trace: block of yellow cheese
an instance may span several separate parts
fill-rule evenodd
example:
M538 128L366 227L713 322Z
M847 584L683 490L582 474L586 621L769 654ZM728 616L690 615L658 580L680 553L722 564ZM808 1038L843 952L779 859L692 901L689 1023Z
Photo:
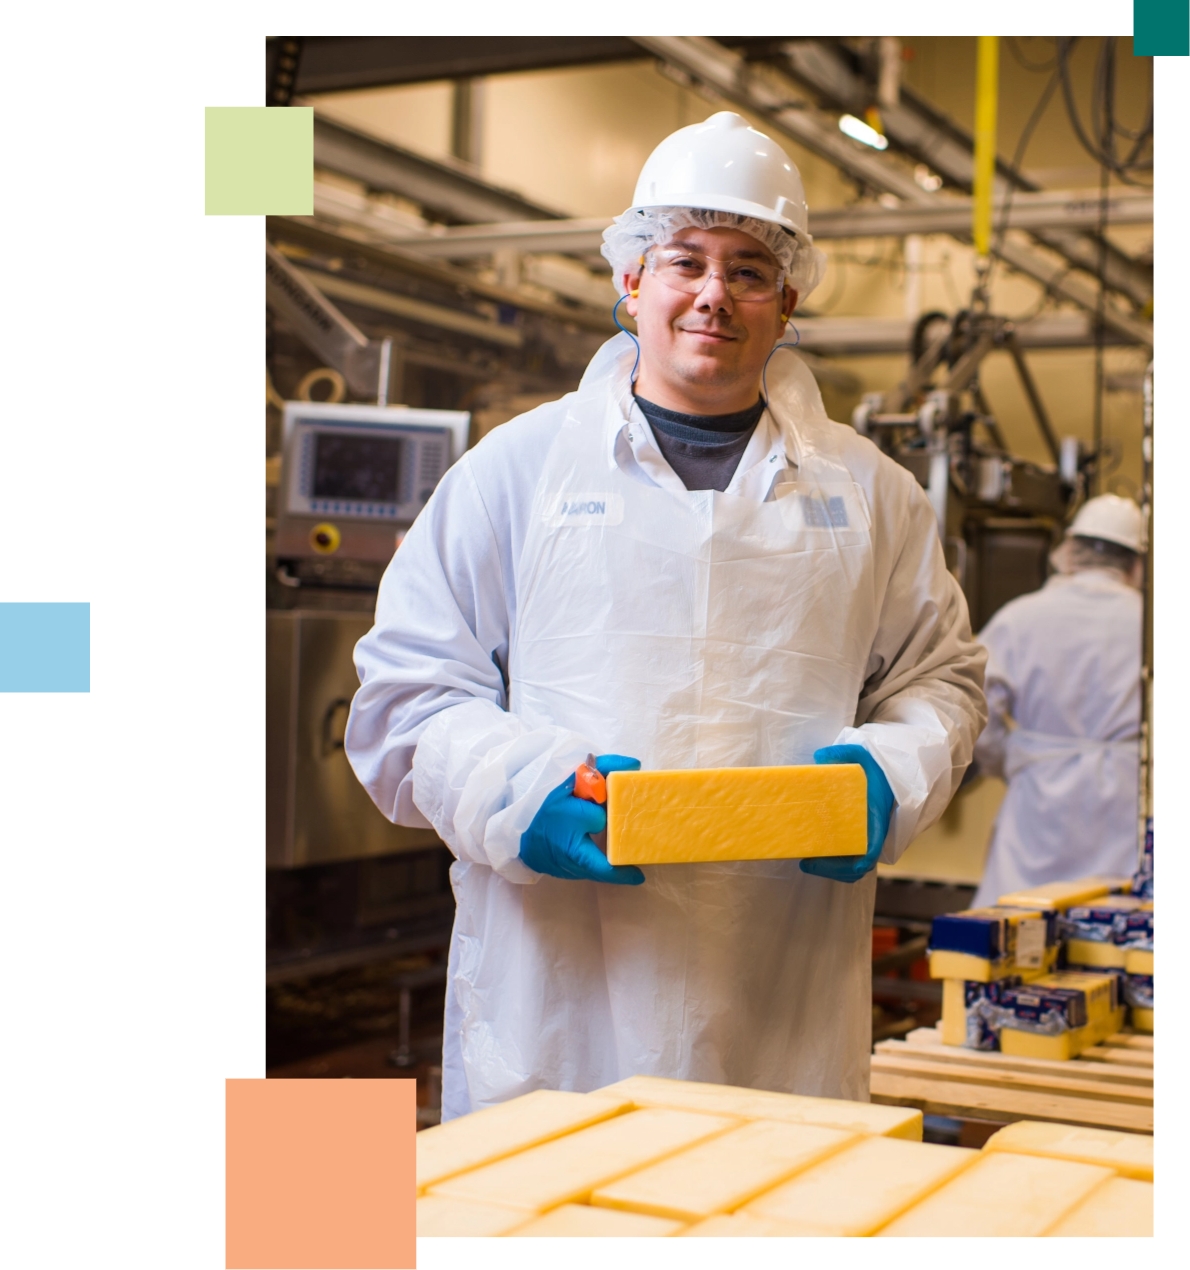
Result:
M577 1130L631 1109L629 1099L613 1096L601 1097L562 1091L539 1090L424 1130L416 1135L417 1192L423 1193L428 1187L451 1176Z
M867 845L866 774L856 763L769 767L616 772L607 777L607 855L610 863L639 865L864 855Z
M1045 1233L1099 1185L1114 1175L1109 1169L1066 1160L997 1152L985 1153L969 1167L880 1230L877 1236L1037 1236Z
M749 1120L763 1119L793 1123L813 1124L859 1134L888 1136L920 1141L923 1133L923 1114L916 1109L790 1094L710 1083L677 1080L650 1076L633 1076L597 1091L589 1096L629 1098L637 1107L665 1107L738 1117Z
M779 1222L796 1229L797 1234L816 1236L868 1236L979 1159L979 1152L962 1148L870 1136L823 1161L749 1203L744 1210L749 1215Z
M1071 938L1066 941L1066 951L1067 961L1073 965L1101 968L1124 968L1126 964L1126 948L1122 945L1085 939Z
M527 1214L523 1210L429 1195L418 1196L416 1203L416 1232L418 1237L486 1237L504 1235L525 1223Z
M533 1219L510 1233L516 1236L543 1237L662 1237L675 1235L685 1229L685 1222L643 1214L577 1204L565 1204Z
M1132 1026L1136 1031L1150 1034L1154 1032L1153 1008L1133 1007L1130 1010L1130 1021Z
M1108 894L1119 880L1112 878L1091 877L1073 881L1045 883L1000 897L997 901L998 906L1051 909L1061 911Z
M734 1214L720 1214L688 1227L682 1233L683 1237L724 1237L728 1238L751 1237L794 1237L798 1232L785 1227L781 1223L755 1217L741 1212Z
M1154 950L1150 948L1130 948L1125 949L1124 969L1128 975L1154 975Z
M431 1187L430 1193L476 1202L500 1204L540 1213L568 1202L585 1202L594 1190L628 1173L739 1125L737 1118L658 1108L630 1112L456 1176Z
M1021 967L1011 960L995 963L971 954L945 950L935 950L928 953L929 971L931 978L952 981L964 981L987 983L1013 976L1019 976L1026 982L1040 977L1051 970L1057 961L1058 949L1055 945L1043 951L1041 967Z
M1047 1122L1018 1121L999 1130L988 1139L983 1148L985 1152L1006 1151L1014 1154L1043 1156L1077 1161L1111 1168L1123 1176L1146 1181L1153 1181L1153 1137L1149 1135Z
M1095 1044L1097 1039L1088 1025L1048 1035L1006 1027L1001 1028L999 1035L1000 1051L1008 1057L1043 1059L1054 1061L1068 1061L1076 1057L1085 1049Z
M1046 1233L1050 1236L1067 1237L1151 1237L1153 1233L1153 1183L1118 1177L1106 1181Z
M817 1126L766 1121L755 1121L597 1189L592 1196L592 1204L652 1214L692 1222L740 1207L755 1196L857 1140L856 1136L840 1130Z

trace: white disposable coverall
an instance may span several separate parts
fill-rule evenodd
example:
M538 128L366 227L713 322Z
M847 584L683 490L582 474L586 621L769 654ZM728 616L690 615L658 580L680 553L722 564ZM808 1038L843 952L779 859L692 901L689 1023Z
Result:
M593 359L577 392L501 426L451 468L392 560L380 587L375 626L355 649L360 682L345 737L350 762L382 811L400 824L432 825L458 858L450 873L458 905L449 958L443 1065L444 1119L542 1087L586 1091L638 1073L864 1100L870 1047L870 926L876 875L850 886L803 874L795 861L653 867L639 888L557 879L531 872L518 858L519 841L545 796L591 752L627 754L651 769L807 763L823 744L862 743L884 769L897 801L883 854L890 861L948 805L985 719L982 649L972 640L964 597L945 567L931 508L915 480L851 429L828 421L814 379L795 355L781 351L770 364L766 411L727 491L688 492L663 458L631 394L632 344L617 335Z
M985 870L974 904L993 904L1002 895L1032 885L1093 875L1130 875L1137 865L1138 765L1142 608L1141 594L1112 569L1053 575L1042 589L1009 602L994 615L979 637L990 652L986 676L990 720L975 749L980 771L1006 779L1009 787L997 818Z

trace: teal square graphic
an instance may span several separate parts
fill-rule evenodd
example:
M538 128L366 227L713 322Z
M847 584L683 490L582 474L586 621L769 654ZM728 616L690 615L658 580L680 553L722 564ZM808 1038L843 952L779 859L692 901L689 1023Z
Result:
M1134 56L1190 56L1190 0L1134 0Z
M0 603L0 692L17 693L90 692L90 603L5 603Z
M301 107L207 107L205 114L205 211L207 215L313 215L313 108Z

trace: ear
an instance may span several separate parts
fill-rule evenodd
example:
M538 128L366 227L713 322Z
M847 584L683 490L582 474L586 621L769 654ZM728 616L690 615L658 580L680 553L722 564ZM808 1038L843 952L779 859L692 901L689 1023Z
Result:
M782 330L791 317L797 306L798 298L798 292L787 285L784 289L781 307L781 316Z
M621 275L620 294L628 297L624 304L625 310L633 317L637 317L638 303L638 296L641 274L640 269L630 272L626 271Z

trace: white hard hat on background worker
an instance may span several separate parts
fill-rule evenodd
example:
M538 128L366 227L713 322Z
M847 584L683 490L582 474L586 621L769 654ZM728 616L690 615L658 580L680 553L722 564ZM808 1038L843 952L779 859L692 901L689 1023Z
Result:
M722 114L664 140L644 168L640 199L606 231L604 249L637 319L640 349L623 333L597 351L576 391L495 429L448 472L390 564L379 591L375 626L355 650L361 681L346 732L347 756L379 807L397 823L433 826L458 859L450 871L458 906L449 959L443 1062L443 1119L542 1087L587 1091L636 1073L866 1099L870 1045L870 936L876 854L891 860L948 805L983 722L982 652L971 638L964 597L945 566L929 504L914 478L849 428L828 421L814 378L795 355L783 350L762 373L794 304L820 280L824 260L809 238L799 174L781 148L733 114ZM570 794L573 771L589 754L659 770L862 760L869 784L869 855L838 861L671 865L638 872L612 869L591 840L599 813Z
M975 749L979 772L1005 779L1009 786L997 817L975 905L994 903L1000 895L1046 883L1093 875L1129 876L1136 866L1137 840L1142 602L1139 592L1146 539L1143 513L1132 500L1108 493L1089 500L1077 513L1052 561L1057 571L1038 592L1021 596L999 609L978 637L990 651L987 672L988 724Z
M1096 539L1119 544L1139 554L1147 548L1144 518L1140 509L1133 500L1113 494L1104 494L1088 500L1078 511L1068 531L1068 536Z

